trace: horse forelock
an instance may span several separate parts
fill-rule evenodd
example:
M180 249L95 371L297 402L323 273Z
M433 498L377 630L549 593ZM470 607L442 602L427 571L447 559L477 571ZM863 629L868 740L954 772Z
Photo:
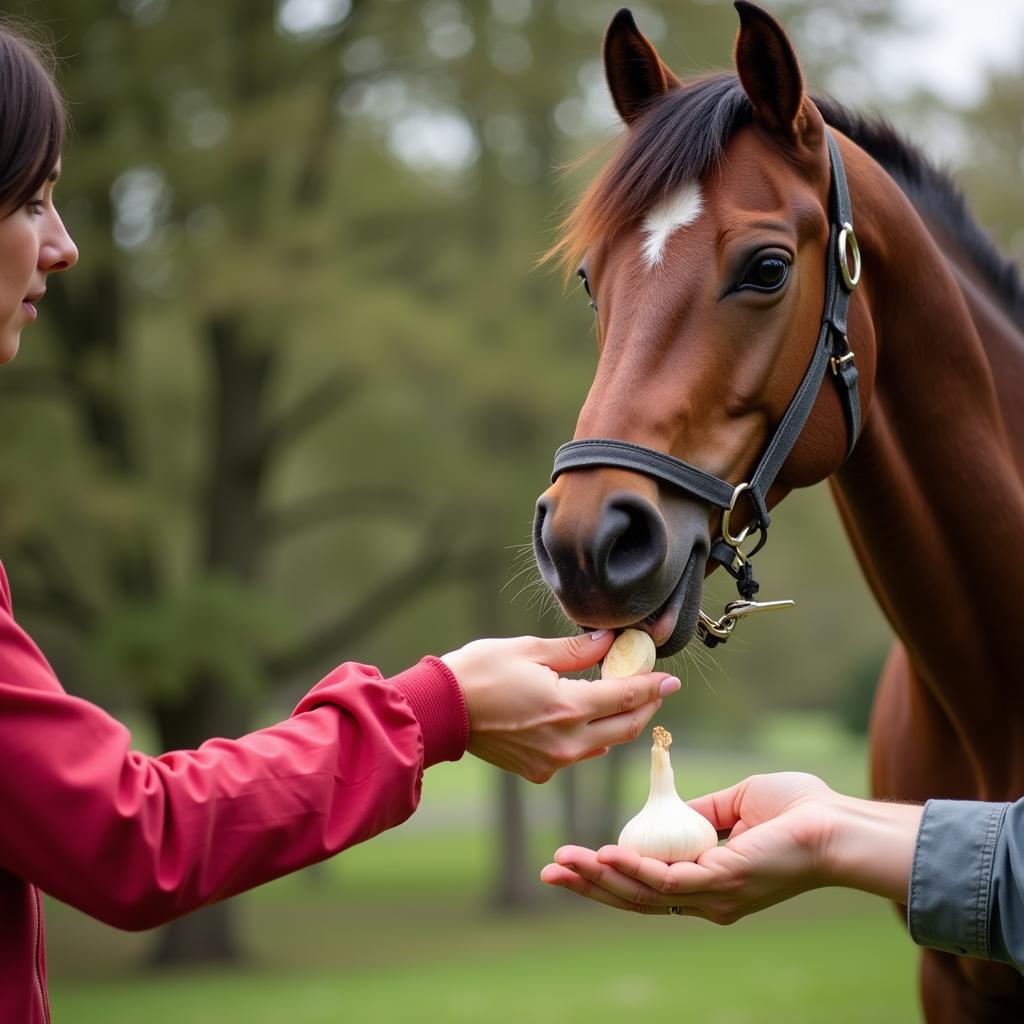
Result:
M724 72L689 80L655 99L626 135L622 143L561 226L561 234L544 258L555 260L568 276L574 272L588 249L600 242L611 242L625 230L641 222L701 179L719 163L733 135L753 119L752 107L735 73ZM812 96L827 123L861 146L886 170L921 213L939 218L992 288L1017 324L1024 328L1024 287L1016 266L1002 255L973 218L953 181L882 117L857 114L830 97Z
M597 242L611 240L683 190L699 182L717 163L733 133L753 118L751 105L734 74L722 73L689 81L659 97L633 125L624 141L563 223L561 236L547 254L571 275L587 250Z

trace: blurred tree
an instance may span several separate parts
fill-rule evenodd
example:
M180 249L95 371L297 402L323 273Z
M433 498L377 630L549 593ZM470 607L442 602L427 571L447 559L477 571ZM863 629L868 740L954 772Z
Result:
M983 100L964 116L965 143L961 176L979 221L991 234L994 240L1020 265L1024 260L1024 191L1021 187L1024 161L1024 75L1002 73L993 76Z
M835 706L837 718L848 731L855 735L865 735L868 730L876 686L884 663L884 651L863 658L848 670L844 688L840 693Z
M306 364L288 357L302 334L301 313L331 295L323 274L337 244L331 208L344 198L333 168L344 121L335 114L339 92L357 77L340 58L338 36L357 34L366 3L309 4L240 2L172 8L157 2L61 4L48 4L49 22L66 56L64 86L76 113L64 195L67 219L84 252L81 268L47 302L54 327L50 352L5 382L12 394L45 390L68 404L51 415L69 429L64 454L75 470L49 479L45 495L15 463L26 514L7 526L13 561L28 579L19 596L78 634L66 649L72 679L87 670L96 684L130 687L153 717L162 749L192 748L208 737L245 732L264 680L304 677L330 664L360 633L385 623L422 588L459 569L456 550L466 537L438 529L441 505L401 476L282 498L271 482L296 444L356 400L364 369L335 346L321 346ZM283 594L267 584L267 564L293 536L326 520L378 516L412 549L380 564L347 607L336 595L323 603L342 609L300 627L290 620ZM158 961L236 957L225 903L165 928Z

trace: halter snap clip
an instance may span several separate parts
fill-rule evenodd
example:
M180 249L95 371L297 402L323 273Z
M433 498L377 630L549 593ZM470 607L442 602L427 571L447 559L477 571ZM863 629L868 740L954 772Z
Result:
M702 610L699 611L696 632L703 643L709 647L713 647L729 638L736 624L740 619L752 614L765 611L780 610L793 607L795 602L789 599L761 602L749 600L736 600L726 605L721 618L717 620L713 619Z

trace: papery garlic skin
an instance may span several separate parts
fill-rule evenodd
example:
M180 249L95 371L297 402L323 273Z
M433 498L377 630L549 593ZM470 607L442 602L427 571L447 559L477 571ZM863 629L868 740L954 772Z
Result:
M655 726L651 756L651 780L650 795L642 810L626 824L619 836L618 844L642 855L670 863L695 860L704 852L718 844L717 834L711 823L682 800L677 793L668 751L672 736L660 726Z

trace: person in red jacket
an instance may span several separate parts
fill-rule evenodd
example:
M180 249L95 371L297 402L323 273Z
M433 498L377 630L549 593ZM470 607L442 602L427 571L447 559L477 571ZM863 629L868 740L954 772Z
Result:
M119 928L143 930L325 858L405 820L418 806L423 769L443 760L458 760L466 751L534 782L544 782L559 768L635 738L679 680L658 672L612 681L564 678L598 663L612 643L611 632L569 637L478 640L440 658L429 656L390 679L369 665L342 664L307 693L288 720L237 739L213 738L198 748L151 757L132 750L129 731L99 707L67 693L36 646L16 621L6 575L0 564L0 1022L49 1024L41 890ZM49 274L73 268L78 253L53 204L53 186L59 174L65 115L62 99L41 53L13 33L0 29L0 366L15 358L23 329L35 320Z

